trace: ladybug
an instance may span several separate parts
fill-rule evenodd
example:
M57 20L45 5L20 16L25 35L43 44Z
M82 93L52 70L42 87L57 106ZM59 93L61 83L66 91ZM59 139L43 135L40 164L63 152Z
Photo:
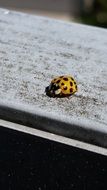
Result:
M47 86L45 90L46 94L47 95L51 97L64 97L69 96L73 94L77 91L77 84L73 77L72 76L64 75L66 76L61 76L54 78L51 82L49 86Z

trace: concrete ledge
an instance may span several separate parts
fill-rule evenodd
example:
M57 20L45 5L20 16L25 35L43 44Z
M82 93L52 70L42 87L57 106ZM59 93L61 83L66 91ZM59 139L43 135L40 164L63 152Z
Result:
M46 112L44 113L43 111L39 110L38 111L34 110L29 106L30 107L21 105L20 106L16 105L17 106L13 105L9 106L10 105L0 105L0 118L1 118L5 120L31 127L44 131L59 135L66 137L76 139L85 142L102 147L107 147L107 129L106 125L102 124L103 123L94 122L87 120L83 120L81 119L78 121L71 119L68 117L64 117L63 114L61 118L57 115Z
M83 141L103 147L107 147L107 67L107 30L71 23L67 23L40 17L18 13L1 9L0 12L0 85L0 118L33 127L42 130ZM72 97L60 99L47 97L44 91L45 88L53 77L65 74L70 74L74 76L78 83L79 92Z
M27 135L37 137L44 139L48 139L46 140L57 142L63 145L71 146L71 150L73 146L74 147L75 147L79 149L84 150L90 151L98 154L105 155L107 156L107 150L106 148L102 148L102 147L91 144L77 140L66 137L60 135L56 135L54 132L54 134L49 132L44 132L46 131L36 129L32 127L24 126L26 125L21 125L17 123L15 123L8 121L0 119L0 124L1 128L7 128L5 129L11 131L12 134L12 130L13 130L18 133L18 132L25 133L25 135Z

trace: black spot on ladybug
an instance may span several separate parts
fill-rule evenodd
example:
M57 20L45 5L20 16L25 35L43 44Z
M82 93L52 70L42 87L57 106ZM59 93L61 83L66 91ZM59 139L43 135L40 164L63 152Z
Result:
M70 80L70 86L73 86L73 84Z
M65 76L60 76L60 78L63 78Z
M62 81L61 85L63 86L64 84Z
M57 83L57 84L61 81L59 80L55 82Z
M64 87L64 90L67 90L67 87Z
M64 77L63 80L68 81L68 78Z
M70 92L73 92L73 90L74 89L70 88Z
M75 85L76 91L77 89L77 85Z
M76 84L76 82L74 81L75 86Z
M71 76L71 80L74 81L74 80Z

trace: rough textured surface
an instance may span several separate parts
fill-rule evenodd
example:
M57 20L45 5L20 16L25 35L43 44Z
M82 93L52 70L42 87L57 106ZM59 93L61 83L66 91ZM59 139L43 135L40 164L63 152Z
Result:
M74 119L87 119L100 122L107 125L107 54L107 30L103 29L100 29L72 23L65 23L63 22L35 16L18 13L0 9L0 102L12 102L18 104L24 104L32 106L35 110L40 109L44 111L50 112L60 116L64 115ZM77 93L71 97L60 99L47 97L44 91L46 86L49 84L51 79L56 76L62 75L65 74L72 74L78 83L78 93Z

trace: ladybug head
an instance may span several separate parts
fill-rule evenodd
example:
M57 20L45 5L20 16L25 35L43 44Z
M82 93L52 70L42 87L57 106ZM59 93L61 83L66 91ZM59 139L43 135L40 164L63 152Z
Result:
M47 95L51 97L55 97L59 95L61 92L61 90L58 84L54 83L51 83L50 85L46 87L45 91Z

